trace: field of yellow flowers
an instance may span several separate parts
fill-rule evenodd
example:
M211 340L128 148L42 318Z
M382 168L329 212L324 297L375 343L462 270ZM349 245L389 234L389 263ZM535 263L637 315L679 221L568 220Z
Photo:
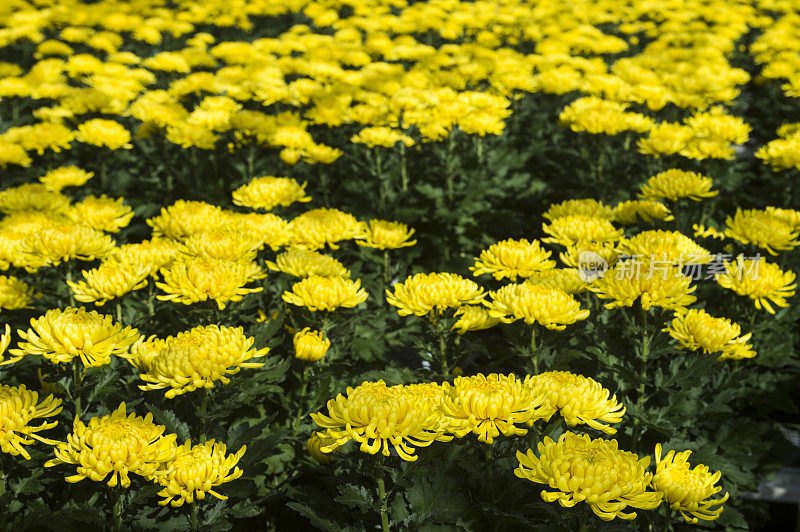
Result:
M3 0L0 11L0 530L388 530L745 530L768 523L770 508L746 496L792 455L783 431L798 427L800 308L795 299L800 221L800 0L13 0Z

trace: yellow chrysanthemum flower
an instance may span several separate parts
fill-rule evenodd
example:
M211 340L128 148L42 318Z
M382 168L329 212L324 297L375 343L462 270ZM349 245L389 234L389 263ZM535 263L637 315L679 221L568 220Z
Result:
M713 185L712 179L695 172L684 171L677 169L670 169L649 178L646 184L642 185L640 196L645 199L658 200L666 199L674 201L684 198L688 198L697 201L717 195L718 191L711 190Z
M48 310L42 317L31 319L28 331L17 330L21 340L16 348L8 352L15 357L2 364L9 364L29 355L40 355L56 364L67 363L78 357L85 367L95 367L108 364L112 355L123 356L139 338L138 330L114 322L111 316L99 314L95 311L87 311L83 308L69 308Z
M308 362L316 362L322 359L325 355L330 347L331 343L329 339L325 337L321 331L313 331L307 327L294 334L293 341L296 359Z
M160 270L163 282L156 282L156 286L164 291L167 295L156 295L158 300L182 303L187 305L208 300L214 300L220 311L224 309L229 301L240 301L245 295L262 291L264 287L246 288L247 283L267 277L263 270L253 261L232 261L221 259L207 259L196 257L190 257L179 260Z
M795 280L797 275L791 271L783 272L777 264L769 263L762 257L755 259L744 259L741 255L734 261L725 263L726 272L715 276L717 283L741 295L746 296L752 299L757 309L763 309L772 314L776 313L773 306L786 307L790 304L785 300L794 295L796 286Z
M614 242L622 236L624 230L615 228L608 219L584 215L566 215L555 219L549 224L545 223L542 228L544 232L551 236L542 239L542 242L558 244L566 247L580 245L591 242Z
M353 280L337 277L310 276L292 285L291 291L283 292L282 299L291 304L305 307L312 311L324 310L331 311L341 308L352 308L365 301L369 294L361 286L360 280Z
M170 264L178 255L180 249L180 245L172 240L164 238L154 238L154 239L132 244L126 244L115 248L103 263L106 264L113 263L131 265L141 265L147 268L149 276L156 274L161 268Z
M552 269L556 265L555 261L549 259L551 252L542 248L538 241L519 240L507 239L492 245L487 249L483 250L470 269L476 277L487 273L492 275L497 281L506 278L516 282L517 277L527 278L540 271Z
M633 225L640 220L652 224L656 221L673 221L674 217L666 206L658 201L647 199L641 200L630 200L619 203L614 210L613 221L623 225Z
M538 395L544 396L546 403L553 412L558 411L568 426L574 426L580 424L585 424L597 430L610 434L615 434L617 430L607 424L612 423L619 423L626 411L625 407L616 400L616 395L609 398L610 392L599 383L590 378L563 371L551 371L532 376L525 381L525 386L531 386Z
M319 249L327 245L333 249L338 249L337 242L359 238L363 232L363 227L354 216L336 209L322 208L308 211L291 220L288 228L291 235L290 246L313 250Z
M441 406L448 422L448 431L460 438L471 432L477 435L479 441L489 444L501 433L506 436L522 435L527 433L527 429L519 426L552 415L552 411L547 411L543 395L516 378L513 374L509 375L490 374L486 376L479 374L471 377L456 377L452 384L446 382L442 384L444 395Z
M204 202L179 200L167 208L162 208L159 215L145 221L153 228L153 237L165 236L177 240L181 240L192 234L205 232L218 227L222 227L226 220L226 216L221 208Z
M323 465L327 465L332 461L328 454L322 452L321 449L335 444L336 439L326 436L324 432L313 432L311 437L306 441L306 448L308 452L314 460Z
M703 309L691 309L685 312L677 312L671 324L663 330L679 342L681 348L694 351L701 349L705 353L720 353L719 359L735 359L752 358L756 356L753 346L747 343L751 337L752 333L741 335L741 329L739 325L725 318L717 318L710 315Z
M124 488L130 486L130 474L139 475L149 480L168 474L169 470L166 465L176 454L175 434L163 435L165 427L152 423L152 414L148 413L143 417L126 413L126 405L124 401L112 414L91 418L88 425L76 418L74 424L73 432L67 436L67 441L58 443L54 450L56 457L45 463L45 468L63 464L73 464L78 466L76 474L66 477L66 482L75 483L87 478L93 481L100 482L111 476L107 483L111 488L119 485Z
M613 220L614 209L594 199L586 198L588 199L572 199L566 200L560 203L551 205L543 215L544 218L551 221L557 218L573 215L578 215L601 218L609 220Z
M456 309L454 316L458 318L451 328L460 334L464 334L469 331L475 331L488 329L500 323L499 319L491 316L489 309L482 306L474 305L464 305Z
M392 291L386 290L387 303L399 308L398 313L402 316L412 315L423 316L434 312L440 313L450 308L456 309L464 305L473 305L480 304L485 296L483 289L474 282L452 273L421 273L409 277L402 283L395 283Z
M11 340L11 329L9 324L6 324L4 331L0 336L0 366L3 361L3 355L10 344Z
M627 260L619 262L602 277L589 284L588 289L596 294L600 299L612 299L604 306L609 309L621 306L632 306L638 298L643 309L648 310L654 306L672 310L684 308L695 302L696 298L692 293L697 289L691 283L692 278L685 276L676 266L670 266L659 271L650 272L641 270L636 266L636 261Z
M227 454L226 445L211 440L192 446L190 439L182 445L177 447L175 457L165 465L169 473L158 476L158 483L164 487L157 495L165 498L159 501L159 505L164 506L168 504L174 507L179 507L186 503L192 503L196 500L204 500L208 493L219 499L224 500L229 498L212 489L242 476L243 472L237 465L247 449L243 445L235 454Z
M656 508L661 503L662 493L646 490L654 474L645 472L650 462L650 456L639 459L636 454L619 449L617 440L592 439L588 436L565 432L556 442L548 437L538 444L539 457L529 449L526 455L518 451L516 455L520 465L513 471L517 477L548 486L555 491L542 490L541 497L547 502L558 502L563 507L569 508L580 502L586 502L597 516L606 521L616 518L631 520L636 517L636 512L623 512L628 507L649 510Z
M616 242L582 242L575 245L568 246L567 249L559 254L559 259L567 266L571 268L584 269L588 266L586 261L593 262L598 262L598 259L602 259L608 267L612 267L617 261L621 253Z
M376 382L366 382L354 388L348 387L345 395L340 394L327 402L328 414L312 413L311 417L325 432L325 436L334 440L332 444L319 448L324 453L328 453L340 447L352 439L359 443L361 452L373 454L380 452L385 456L390 456L390 444L404 461L416 461L415 447L426 447L436 440L447 441L451 438L445 434L446 423L440 410L427 402L419 400L416 394L409 393L403 386L388 387L383 380Z
M49 395L40 403L38 403L39 396L37 392L29 390L23 385L15 387L0 384L0 451L15 456L21 455L26 459L31 459L30 455L23 446L33 444L35 439L52 446L59 442L44 438L35 433L55 427L57 422L44 422L38 426L28 425L32 420L56 416L62 411L61 400Z
M299 184L295 179L282 177L266 176L255 178L233 192L233 204L254 209L271 210L277 206L288 206L296 202L308 202L312 199L305 194L305 183Z
M42 266L56 266L63 262L75 259L86 261L91 261L104 258L110 254L115 246L114 240L102 232L84 225L68 224L58 224L29 235L21 243L21 251L25 256L26 268L32 270Z
M230 379L226 376L236 374L243 368L257 368L263 366L264 362L245 362L250 359L264 357L269 352L268 347L258 350L252 348L254 339L244 335L242 328L209 325L196 327L188 331L184 331L163 340L152 337L146 341L140 339L126 358L139 370L141 379L149 384L138 386L144 391L169 388L164 394L169 399L200 388L214 388L214 381L220 381L224 384L230 384Z
M77 131L76 140L83 143L91 145L108 147L112 150L132 148L130 132L126 128L116 121L104 119L91 119L79 125Z
M800 228L769 212L752 209L744 210L738 208L733 218L727 217L725 235L745 244L752 244L767 251L770 255L777 255L776 250L787 250L792 249L800 245Z
M688 237L676 231L652 230L639 233L630 238L623 238L619 244L619 251L649 265L654 264L663 265L668 263L680 266L688 263L695 264L706 264L713 259L711 253Z
M207 259L221 259L231 261L251 261L255 259L258 249L263 245L261 240L255 235L225 228L189 235L182 243L180 250L185 255Z
M537 323L554 330L562 330L568 325L587 318L590 310L580 308L580 303L571 295L559 289L530 283L509 284L490 294L492 301L483 303L488 307L491 316L499 319L505 323L511 323L522 318L528 325Z
M357 237L356 243L361 246L375 248L383 250L388 249L395 249L412 246L416 244L417 240L411 240L415 230L402 223L376 219L370 221L363 225L363 231L361 235Z
M560 290L569 294L584 293L587 289L587 283L582 279L578 269L572 268L565 269L554 269L535 273L524 281L525 283L543 286Z
M123 198L112 199L103 195L99 197L89 196L81 202L74 204L68 215L77 223L82 224L97 230L114 233L119 231L129 224L134 215L132 209L123 203Z
M769 206L765 208L766 213L777 219L782 221L792 227L796 230L800 229L800 211L792 209L785 209L772 206Z
M12 276L0 276L0 310L16 310L30 307L33 298L35 294L32 288L26 283Z
M75 166L64 166L50 171L38 179L47 189L55 192L59 192L66 187L74 187L83 185L94 176L94 172L89 172Z
M74 282L68 281L67 283L73 293L75 300L85 304L91 302L98 306L102 306L109 300L120 297L132 291L140 289L147 285L147 277L151 274L148 266L142 263L124 263L112 260L102 263L98 268L82 271L84 281Z
M723 510L722 505L730 497L727 492L722 498L710 498L722 490L722 486L714 486L721 478L721 471L712 474L707 466L700 464L692 469L688 461L691 451L687 450L680 453L671 450L662 459L662 447L659 442L655 447L656 472L652 479L652 487L663 494L663 499L673 511L678 511L688 523L696 524L700 520L712 521L717 519Z
M401 142L407 146L413 146L414 140L400 131L392 128L378 126L376 127L368 127L364 128L357 134L351 137L350 141L357 144L364 144L372 148L380 146L381 147L389 148L393 147L396 143Z
M28 183L0 191L0 211L9 214L27 211L40 211L49 214L66 212L70 203L69 198L58 192L49 190L45 185L36 183Z
M263 245L267 245L276 250L289 242L291 236L289 232L289 223L285 220L274 214L270 213L234 213L226 211L224 213L226 218L225 229L242 232L253 238L257 238Z
M299 249L290 249L277 256L274 262L270 261L266 261L267 267L274 271L279 271L297 277L303 278L313 276L350 278L350 271L340 262L334 258L315 251Z

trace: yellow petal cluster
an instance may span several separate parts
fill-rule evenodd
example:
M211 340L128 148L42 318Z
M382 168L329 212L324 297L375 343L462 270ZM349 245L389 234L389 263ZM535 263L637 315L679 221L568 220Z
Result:
M293 337L293 341L296 359L308 362L316 362L322 359L325 355L330 347L331 343L329 339L325 337L321 331L313 331L307 327L296 333Z
M483 250L470 269L475 277L489 273L497 280L507 278L512 281L516 281L518 277L527 278L538 272L551 269L556 265L555 261L549 259L551 252L542 248L537 241L507 239L492 245L487 249Z
M599 217L579 214L563 216L553 219L551 223L545 223L542 228L544 232L550 236L542 239L542 242L562 245L566 247L598 242L613 242L619 239L624 232L620 229L616 229L608 219Z
M109 300L117 298L130 292L145 287L150 271L146 264L138 263L125 263L114 261L106 261L97 268L90 270L84 270L82 274L85 280L77 282L68 281L67 283L73 293L75 300L84 303L91 302L98 306L102 306Z
M35 419L52 417L57 415L62 411L61 400L49 395L40 403L38 392L26 389L25 385L16 386L0 385L0 451L15 456L21 455L26 459L30 459L30 455L23 446L34 444L34 439L52 446L58 442L39 436L37 433L57 426L57 421L43 422L37 426L28 424Z
M776 313L774 307L786 307L790 304L786 300L795 294L796 283L795 282L796 276L794 272L781 270L777 264L767 262L763 257L746 259L739 255L737 260L725 263L725 273L715 275L716 282L721 286L729 289L740 295L746 296L753 300L755 307L759 310L763 309L772 314Z
M290 291L283 292L282 296L283 300L293 305L305 307L312 311L324 310L331 311L341 308L352 308L365 301L369 294L361 286L360 280L352 280L340 277L323 277L314 275L293 284Z
M548 486L553 491L542 490L541 497L547 502L558 502L563 507L570 508L581 502L586 502L597 516L606 521L610 521L616 518L631 520L636 517L636 512L624 512L627 507L648 510L656 508L661 503L662 493L647 490L653 474L646 471L651 457L639 458L636 454L619 449L617 440L592 439L587 435L579 435L568 431L560 436L557 442L548 437L538 444L538 457L530 449L524 454L518 451L516 455L520 465L513 471L517 477Z
M661 200L666 199L674 201L680 199L687 198L697 201L717 195L718 191L712 190L713 183L712 179L695 172L684 171L677 169L670 169L651 177L641 188L640 196L646 199L655 200Z
M47 189L55 192L59 192L66 187L74 187L83 185L94 176L94 172L89 172L75 166L65 166L51 170L38 179Z
M456 309L464 305L471 305L480 304L485 296L483 289L474 282L452 273L420 273L409 277L402 283L395 283L392 291L386 290L387 302L392 305L398 307L398 313L402 316L412 315L421 316L433 313L440 313L448 309Z
M727 217L725 235L745 244L752 244L767 251L770 255L777 255L777 251L793 249L799 245L800 227L784 218L769 211L750 209L744 210L738 208L733 218Z
M44 228L40 231L30 234L21 243L20 250L25 256L26 268L32 271L41 266L57 266L63 262L75 259L86 261L101 259L109 255L115 247L115 241L102 232L84 225L72 224L60 224Z
M717 318L710 315L703 309L691 309L684 312L677 312L670 325L662 329L678 342L681 348L693 351L701 350L705 353L719 353L719 359L739 359L756 357L756 353L751 344L747 343L751 337L752 333L742 335L740 326L725 318Z
M111 355L124 356L140 337L137 330L114 322L111 316L99 314L95 311L87 311L83 308L69 308L48 310L42 317L31 319L28 331L18 330L21 340L16 348L8 352L14 357L3 364L15 362L25 356L32 355L42 356L56 364L68 363L78 358L85 367L94 367L109 364Z
M157 495L164 498L158 504L164 506L169 504L173 507L179 507L186 503L192 503L196 500L204 500L207 493L223 501L229 497L215 491L215 487L239 478L244 473L237 465L247 449L244 445L235 453L227 455L227 448L225 444L211 440L194 445L189 440L177 447L175 457L165 465L168 472L164 475L159 475L157 481L163 488Z
M305 212L290 221L288 228L291 235L290 246L313 250L319 249L327 245L332 249L337 249L340 241L359 238L363 232L363 227L354 216L336 209L326 208L321 208Z
M135 474L150 480L167 474L166 464L176 455L175 434L164 435L165 427L152 423L152 413L147 413L143 418L133 413L127 414L124 401L112 414L91 418L87 425L75 418L73 432L67 436L67 441L58 443L54 450L56 456L44 465L50 467L62 464L77 465L76 475L66 476L66 482L75 483L87 478L96 482L104 481L110 474L107 486L127 488L131 482L130 475Z
M415 245L417 241L411 239L415 230L402 223L376 219L368 222L363 225L363 231L361 235L357 237L356 243L361 246L366 247L370 247L383 250L388 249L397 249Z
M716 520L720 515L723 509L722 504L728 500L729 493L719 498L711 498L722 490L722 486L714 486L721 479L721 471L711 473L707 466L700 464L692 468L688 462L691 451L687 450L679 453L670 450L662 459L662 445L658 443L655 450L656 466L656 472L652 479L652 487L662 493L664 502L674 511L678 511L687 522L695 524L700 520L711 521Z
M208 259L197 257L190 257L175 262L159 271L164 281L155 283L166 294L156 296L158 300L182 303L187 305L208 300L215 301L219 310L223 310L228 302L241 300L245 295L262 291L264 287L246 288L247 283L267 277L265 273L254 261L233 261L221 259Z
M35 294L32 288L26 283L13 276L0 276L0 310L15 310L30 307Z
M490 374L488 375L479 374L469 377L456 377L452 384L445 382L442 387L444 393L441 406L448 422L448 432L460 438L471 432L477 435L479 441L489 444L501 433L506 436L523 435L527 433L527 429L521 426L541 418L549 418L553 411L547 409L543 395L512 375Z
M242 328L208 325L193 328L162 340L151 337L147 341L139 340L127 358L140 372L140 378L148 384L138 386L143 390L167 389L164 395L169 399L200 388L213 388L216 381L226 384L230 383L229 375L237 374L242 368L257 368L263 366L264 362L246 362L250 359L264 357L269 352L269 348L253 349L254 339L244 335Z
M240 206L268 211L278 206L288 206L296 202L308 202L312 199L305 194L305 183L300 184L292 178L269 176L255 178L233 192L233 203Z
M102 195L98 197L90 195L82 201L73 205L69 212L70 217L77 223L85 225L95 230L116 233L129 224L134 214L131 208L123 203L123 198L112 199Z
M679 266L689 263L694 264L705 264L711 261L713 257L709 251L699 245L690 238L677 231L652 230L639 233L630 238L623 238L618 245L621 253L629 255L644 263L649 267L651 263L660 266L666 263L675 264Z
M267 267L274 271L279 271L293 276L302 278L314 276L327 277L337 277L350 278L350 272L343 264L334 258L315 251L300 249L290 249L276 256L275 261L266 261Z
M692 294L696 289L691 283L691 278L684 275L677 267L671 266L658 271L652 272L637 268L633 260L618 261L614 267L607 271L604 276L589 284L588 289L596 294L599 298L612 300L604 306L609 309L621 306L632 306L638 300L644 310L649 310L653 306L673 310L684 308L695 302L697 298Z
M590 310L580 308L580 303L571 295L559 289L546 286L542 284L526 283L519 284L509 284L490 294L491 302L484 303L489 309L490 316L497 318L506 323L511 323L520 319L529 324L537 323L553 330L562 330L568 325L587 318Z

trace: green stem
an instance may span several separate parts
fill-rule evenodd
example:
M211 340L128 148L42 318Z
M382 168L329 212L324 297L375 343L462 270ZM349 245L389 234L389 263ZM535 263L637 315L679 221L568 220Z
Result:
M536 324L531 324L531 330L530 347L532 363L533 363L534 375L539 374L538 359L536 352Z
M195 531L199 529L198 518L198 506L196 500L193 499L191 506L191 529Z
M74 295L72 289L69 284L73 282L73 278L72 263L68 260L65 264L66 273L65 274L65 279L67 284L69 295L70 303L70 307L75 307L75 302Z
M83 376L78 361L74 359L72 360L73 367L72 392L75 411L75 418L79 419L82 413L81 403L82 385Z
M390 259L388 250L384 250L383 256L384 276L384 288L388 288L391 280Z
M386 184L383 173L382 164L382 160L380 151L376 150L374 153L376 172L376 176L379 182L379 197L381 212L383 214L385 214L386 208Z
M381 527L383 532L389 532L390 530L389 526L388 511L387 496L385 486L384 472L383 467L384 458L382 454L379 459L378 474L378 492L380 503L380 509Z
M113 532L119 532L122 528L123 498L124 491L122 487L117 487L116 492L116 499L115 503L113 507Z
M407 192L408 188L408 183L407 160L406 151L407 149L405 143L400 142L400 155L401 163L400 167L401 175L401 188L403 192Z
M487 479L491 482L493 478L492 457L493 445L488 443L485 450L485 461L486 473Z
M117 299L115 307L116 320L118 324L122 324L122 309L121 300Z
M3 456L0 452L0 501L2 501L6 491L6 477L7 475L5 471L3 461ZM7 517L6 516L6 509L8 506L8 504L4 502L0 502L0 530L5 530L6 528Z
M210 400L211 390L210 388L205 388L198 412L198 414L201 419L201 426L200 443L204 443L207 439L208 419L207 413L208 409L208 405Z
M441 374L444 380L449 380L449 367L446 348L447 346L447 330L444 321L440 316L436 320L436 327L439 339L439 353L441 368Z
M154 289L154 283L151 279L148 283L148 298L147 305L149 316L154 316L154 302L155 298Z
M642 335L641 342L640 381L638 386L636 403L637 407L638 416L634 421L633 432L633 438L636 448L640 440L641 425L640 418L642 415L642 408L645 402L646 396L645 397L647 374L647 360L649 353L649 343L650 341L648 331L648 312L641 308L641 321Z
M479 135L476 139L476 149L478 161L480 176L481 180L485 180L487 176L487 172L485 152L484 147L484 138Z
M305 408L305 401L308 387L309 375L311 368L311 364L307 364L303 370L301 380L301 387L298 394L298 399L299 405L297 413L294 420L292 430L293 436L296 436L298 432L300 422L306 409Z
M448 144L446 164L446 194L448 203L452 205L454 198L454 161L455 139L455 131L451 131L448 140Z

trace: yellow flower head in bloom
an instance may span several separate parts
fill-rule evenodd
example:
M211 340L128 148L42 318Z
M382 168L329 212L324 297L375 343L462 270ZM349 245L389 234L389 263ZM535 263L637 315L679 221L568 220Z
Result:
M89 172L75 166L64 166L50 171L38 179L49 191L60 192L63 188L83 185L94 176L94 172Z
M76 475L66 477L66 482L75 483L87 478L97 482L103 481L110 475L107 485L113 488L119 484L123 489L131 485L130 474L135 474L151 480L167 474L169 470L165 466L176 454L175 434L163 435L165 427L152 423L152 413L147 413L145 417L136 416L134 412L128 415L124 401L112 414L91 418L88 425L76 418L74 424L73 432L67 436L67 441L58 443L54 450L56 457L46 462L45 467L50 467L62 464L72 464L77 465Z
M308 202L312 199L305 194L305 183L299 184L295 179L282 177L266 176L255 178L233 192L233 204L254 209L271 210L277 206L288 206L296 202Z
M18 165L24 167L30 167L32 163L32 160L23 146L15 142L10 142L0 137L0 168L6 168L7 165L12 164Z
M312 311L324 310L331 311L341 308L352 308L365 301L368 296L367 292L361 287L360 280L352 280L339 277L332 277L310 276L294 284L290 291L283 292L282 300L293 305L305 307Z
M542 242L564 245L568 247L592 242L614 242L622 236L624 230L615 228L608 219L593 216L581 215L567 215L556 218L549 224L543 224L543 231L551 236L542 239Z
M444 396L441 407L449 423L447 431L460 438L471 432L477 435L479 441L489 444L501 433L506 436L522 435L527 433L527 429L519 426L552 415L552 411L547 411L543 395L526 385L512 374L508 375L490 374L486 376L480 374L470 377L456 377L453 383L443 383Z
M19 186L10 188L0 191L0 211L8 214L17 213L25 211L41 211L49 214L63 212L67 210L70 202L69 198L58 192L49 190L45 185L36 183L27 183Z
M586 502L597 516L606 521L616 518L631 520L637 516L635 512L623 512L628 507L649 510L656 508L660 504L662 496L659 491L646 491L653 475L645 472L650 462L650 456L640 459L636 454L619 449L617 440L592 439L588 436L565 432L556 442L548 437L538 444L539 457L529 449L526 455L518 451L516 456L520 463L514 472L517 477L548 486L555 491L542 490L541 497L547 502L558 502L563 507L569 508L580 502Z
M586 198L588 199L572 199L566 200L560 203L551 205L543 215L544 218L551 221L557 218L573 215L578 215L602 218L608 220L613 220L614 209L594 199Z
M405 316L410 315L423 316L434 312L440 313L450 308L456 309L464 305L473 305L480 304L485 296L483 289L474 282L452 273L421 273L409 277L402 283L396 283L393 287L393 292L386 290L386 295L388 303L399 308L398 315Z
M171 263L178 254L180 248L179 244L172 240L164 238L155 238L138 243L127 244L114 248L113 252L104 260L103 265L114 263L124 265L143 265L148 271L148 275L153 275L163 267Z
M696 243L690 238L676 231L652 230L639 233L630 238L623 238L619 244L620 252L631 256L649 268L650 264L662 266L668 264L684 265L688 263L695 264L704 264L712 261L712 256L710 252Z
M141 379L149 384L138 386L144 391L169 388L164 394L169 399L200 388L213 388L215 381L220 381L224 384L230 384L230 379L226 376L236 374L243 368L257 368L263 366L264 362L245 362L250 359L264 357L269 352L268 348L257 350L252 348L255 339L243 335L243 328L208 325L193 328L162 340L152 337L146 341L139 340L127 358L140 372Z
M474 305L465 305L460 307L456 310L454 315L458 318L451 329L456 331L460 334L464 334L469 331L485 330L499 324L500 320L491 316L489 309L482 306Z
M396 143L401 142L406 146L413 146L414 140L410 137L397 130L387 127L366 127L357 134L351 137L350 141L357 144L364 144L372 148L379 146L387 148L393 147Z
M58 442L42 437L35 433L57 426L57 421L45 422L38 426L28 425L32 420L56 416L62 411L61 400L50 395L38 404L38 392L27 390L24 385L14 387L0 384L0 451L15 456L21 455L26 459L30 459L30 455L23 446L33 444L35 439L52 446Z
M726 272L715 276L717 283L739 294L753 299L756 309L764 309L771 314L775 313L773 306L786 307L790 304L785 300L794 295L796 286L795 280L797 275L791 271L783 272L777 264L769 263L762 257L755 259L745 259L740 255L736 261L725 263Z
M308 362L316 362L322 359L325 355L330 347L331 343L329 339L325 337L321 331L313 331L306 327L294 335L293 341L295 352L295 358Z
M82 271L84 281L76 282L67 281L76 301L83 303L93 302L96 306L102 306L109 300L114 299L135 290L141 289L147 285L147 278L150 273L148 266L142 263L124 263L112 260L102 263L98 268Z
M646 184L642 185L640 196L645 199L658 200L666 199L674 201L684 198L688 198L697 201L717 195L718 191L712 191L713 180L698 173L674 169L670 169L649 178Z
M185 255L207 259L222 259L232 261L251 261L255 259L258 250L262 245L261 240L255 235L227 228L225 229L215 229L207 232L197 233L188 236L182 243L181 252Z
M796 230L800 229L800 211L791 209L786 209L768 206L765 210L767 214L791 226Z
M562 330L568 325L587 318L590 310L580 308L580 303L571 295L561 290L531 283L521 284L509 284L490 294L492 301L483 303L488 307L491 316L499 319L505 323L511 323L522 318L528 325L538 323L550 329Z
M236 465L247 450L243 445L235 454L227 454L226 445L211 440L192 446L190 439L177 448L175 457L165 465L169 472L158 477L158 483L164 487L158 494L163 500L159 501L159 505L164 506L168 504L175 507L198 500L204 500L207 493L225 501L228 497L217 492L213 488L241 477L243 471Z
M527 386L531 386L536 393L545 397L546 403L555 413L556 409L569 427L584 423L597 430L610 434L615 434L616 430L607 423L619 423L626 411L623 405L617 401L615 395L609 398L610 392L593 379L562 371L551 371L532 376L524 382Z
M358 442L362 452L373 454L380 452L385 456L390 456L390 444L404 461L416 461L415 447L426 447L436 440L447 441L451 438L445 434L446 423L440 410L428 402L420 401L417 395L409 392L402 386L387 387L383 380L375 382L366 382L354 388L348 387L345 395L340 394L327 402L328 415L312 412L311 416L315 423L326 431L325 436L334 440L332 444L319 448L324 453L329 453L351 440Z
M647 310L654 306L672 310L676 310L687 307L696 301L696 297L692 293L697 289L691 285L691 278L686 276L676 267L672 266L655 271L649 273L647 264L643 267L637 266L637 262L632 260L620 261L602 277L589 284L588 289L596 294L600 299L612 299L604 306L609 309L621 306L632 306L638 298L643 309Z
M39 318L31 319L30 323L31 327L26 331L19 330L18 334L24 342L20 341L17 348L8 352L16 357L3 364L13 363L27 355L40 355L57 364L70 362L79 357L84 367L94 367L108 364L112 355L122 356L127 353L131 345L140 338L137 330L114 322L111 316L99 314L95 311L88 311L82 308L51 309Z
M32 288L24 282L12 276L0 276L0 309L15 310L29 307L35 294Z
M21 245L21 250L27 263L26 268L33 270L41 266L56 266L63 262L75 259L86 261L91 261L104 258L110 254L115 246L114 240L102 232L84 225L68 224L58 224L29 235L25 239Z
M260 292L264 287L246 288L244 285L267 276L255 262L247 261L232 261L221 259L207 259L196 257L190 257L175 262L159 271L164 282L156 282L156 286L167 294L155 296L160 300L182 303L187 305L208 300L214 300L220 311L224 309L229 301L239 301L247 294Z
M767 251L770 255L777 255L776 250L787 250L792 249L800 245L798 238L800 234L800 226L789 223L782 217L773 215L770 212L752 209L744 210L738 209L733 218L727 217L725 235L745 244L752 244Z
M539 285L560 290L569 294L584 293L587 289L587 284L581 277L578 269L570 268L564 269L555 269L537 272L523 282L528 284Z
M314 460L321 464L325 465L331 463L331 458L326 454L321 451L321 448L335 445L335 439L328 436L323 432L313 432L311 437L307 440L306 445L307 450Z
M566 251L559 253L559 259L567 266L571 268L586 269L587 267L586 261L597 262L598 256L610 267L616 263L621 253L616 242L583 242L567 247Z
M751 332L741 336L741 327L725 318L717 318L710 315L704 310L698 309L691 309L684 312L678 312L670 325L662 330L669 333L671 337L677 340L683 349L692 350L702 349L706 353L720 353L719 359L734 359L751 358L756 356L753 346L747 343L751 336Z
M277 256L275 262L270 261L266 261L267 267L274 271L279 271L297 277L303 278L313 276L350 278L350 272L345 268L343 264L334 258L315 251L299 249L290 249Z
M6 324L4 331L0 336L0 363L4 362L3 361L3 354L10 344L11 338L11 329L9 324Z
M131 137L130 132L123 126L116 121L104 119L91 119L79 125L77 131L76 140L83 143L91 145L108 147L112 150L122 149L129 149L133 147L130 143Z
M172 239L181 240L192 234L208 231L213 228L222 226L225 221L225 215L220 207L203 202L178 200L169 207L162 208L159 215L146 221L153 229L153 237L165 236Z
M619 203L614 210L613 221L623 225L633 225L639 220L652 224L656 221L672 221L674 218L669 209L661 202L649 199L641 199L639 200L630 200Z
M317 250L327 245L333 249L338 249L337 242L358 238L362 235L363 227L354 216L336 209L321 208L308 211L293 219L289 223L289 229L291 236L290 246L306 249Z
M226 230L237 231L244 233L249 237L258 239L262 246L267 245L275 250L288 243L290 238L287 221L272 213L237 213L225 211L226 221L224 226Z
M679 453L670 450L662 459L662 447L659 442L655 447L656 472L652 479L652 487L663 494L663 498L673 511L678 511L688 523L696 524L700 519L708 521L716 520L723 510L722 505L730 497L727 492L722 498L710 498L722 490L722 486L714 486L721 478L721 471L712 474L707 466L701 464L696 466L692 469L687 461L691 453L689 450Z
M475 277L484 274L491 274L497 281L506 278L516 282L517 277L527 278L540 271L552 269L556 265L555 261L549 259L551 252L542 248L538 241L518 240L508 239L492 245L487 249L483 250L470 269Z
M377 220L371 220L363 226L363 233L357 238L356 243L361 246L382 249L396 249L415 245L417 241L411 239L415 231L413 228L409 228L406 224L376 219Z
M90 227L99 231L112 232L118 232L129 224L134 214L131 208L123 203L123 198L112 199L102 195L99 197L89 196L81 202L74 204L69 213L70 217L76 222Z

